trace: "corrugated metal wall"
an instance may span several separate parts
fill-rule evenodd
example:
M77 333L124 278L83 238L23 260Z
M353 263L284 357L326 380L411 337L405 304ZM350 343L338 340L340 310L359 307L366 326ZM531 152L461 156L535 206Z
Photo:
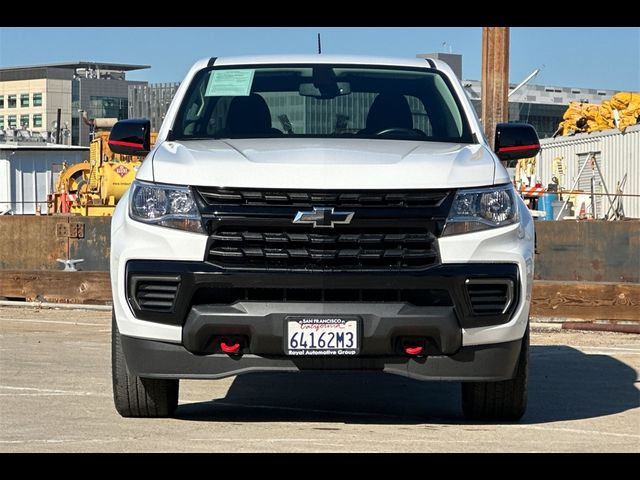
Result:
M88 149L58 150L45 148L37 149L10 149L0 149L0 211L10 208L13 214L35 214L37 205L44 215L47 211L46 199L48 194L52 193L52 188L57 178L56 174L60 171L63 161L72 164L88 159Z
M552 164L554 157L563 156L568 170L561 185L566 189L571 188L578 174L582 161L589 152L598 153L598 162L604 178L609 193L615 193L617 182L621 181L626 173L627 177L624 193L640 195L640 125L627 128L625 133L614 130L541 140L542 150L537 163L537 176L545 187L551 182L552 174ZM623 197L623 204L626 217L633 218L640 218L640 197ZM609 205L606 197L602 197L601 203L603 210L600 216L607 211ZM591 168L587 166L587 172L591 172Z

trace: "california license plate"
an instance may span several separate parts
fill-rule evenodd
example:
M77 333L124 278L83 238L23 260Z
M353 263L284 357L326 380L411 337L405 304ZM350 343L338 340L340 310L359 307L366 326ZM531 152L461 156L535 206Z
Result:
M357 355L359 351L359 336L358 319L354 318L300 316L302 317L287 317L285 324L285 349L288 355Z

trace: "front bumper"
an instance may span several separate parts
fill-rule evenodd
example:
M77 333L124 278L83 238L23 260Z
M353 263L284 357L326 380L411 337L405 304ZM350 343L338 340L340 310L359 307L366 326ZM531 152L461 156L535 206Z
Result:
M208 376L212 378L256 370L336 369L379 370L420 378L483 378L490 379L510 378L514 362L502 343L493 350L482 348L463 349L463 328L504 324L510 320L519 298L518 267L514 264L467 264L439 266L410 274L399 272L321 274L228 272L203 262L129 261L126 270L127 303L137 317L149 322L171 324L182 329L181 345L172 347L169 343L143 342L127 337L132 347L125 351L128 361L136 364L141 376ZM285 356L285 327L288 316L324 316L357 318L360 324L360 351L357 358L315 358L295 359ZM468 286L484 282L491 287L497 278L509 283L510 298L503 312L490 314L474 312ZM407 343L423 346L423 358L410 361L403 351ZM241 345L238 355L221 355L221 343L237 343ZM330 301L334 296L360 295L360 301ZM165 351L177 361L175 365L160 359ZM486 357L488 365L473 366L468 363ZM410 303L399 299L408 292L413 292ZM158 360L150 363L139 356L157 356ZM397 301L382 301L391 295L398 295ZM307 301L313 295L320 295L321 301ZM173 299L156 302L156 296ZM245 295L244 300L237 300L236 294Z
M344 357L338 358L308 357L260 356L250 354L229 356L225 354L197 355L191 353L181 345L122 336L122 344L129 369L138 376L148 378L165 378L217 379L240 374L256 372L341 371L379 371L421 380L464 381L497 381L513 378L521 346L521 340L495 344L463 347L456 354L449 356L432 356L412 358L399 356L387 357Z
M509 263L463 264L441 265L423 270L410 272L311 273L297 272L239 272L227 271L204 262L158 261L133 261L126 264L126 295L129 308L137 319L182 327L195 306L210 306L220 309L219 315L226 315L226 310L243 301L265 303L264 316L280 313L311 314L347 314L330 306L343 299L346 307L358 315L358 307L370 303L381 308L387 303L404 303L408 306L419 307L426 316L430 308L452 306L461 328L483 327L507 323L519 302L520 284L518 265ZM489 283L503 280L508 287L509 301L498 311L485 313L476 311L470 295L470 286L483 282ZM140 289L146 289L151 295L150 300L166 298L164 305L155 303L145 306L146 300L140 297L146 294ZM297 305L300 309L292 311L286 305ZM161 294L170 287L172 295ZM238 313L230 313L235 317L237 322Z
M134 264L146 263L157 267L146 271L155 274L173 274L175 269L164 269L169 263L188 276L182 286L189 292L188 281L209 283L215 287L219 281L234 288L298 287L300 291L314 292L319 288L361 288L365 289L414 288L421 284L424 288L447 289L455 277L445 273L456 266L464 266L491 274L494 266L508 265L517 271L517 299L509 318L475 323L456 309L463 346L497 344L521 339L527 325L533 272L533 225L528 216L522 215L522 224L438 239L443 264L427 273L409 273L400 275L371 273L348 275L330 275L285 273L280 275L269 272L236 276L212 269L203 260L208 236L148 225L133 221L126 215L127 198L119 203L112 221L111 276L114 310L120 332L126 336L179 344L183 343L183 325L191 308L188 301L181 315L152 315L144 317L132 307L129 299L128 272ZM321 314L324 303L318 298L316 306Z

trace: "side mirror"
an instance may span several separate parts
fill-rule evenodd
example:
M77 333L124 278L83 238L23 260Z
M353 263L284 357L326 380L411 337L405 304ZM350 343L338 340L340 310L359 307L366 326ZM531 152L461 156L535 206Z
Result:
M115 153L126 155L134 155L138 156L145 155L150 151L150 121L146 119L129 119L117 122L112 129L109 137L108 144L111 150Z
M505 161L533 157L539 153L540 149L540 144L539 139L535 130L531 125L523 123L501 123L496 126L495 147L495 151L500 160Z

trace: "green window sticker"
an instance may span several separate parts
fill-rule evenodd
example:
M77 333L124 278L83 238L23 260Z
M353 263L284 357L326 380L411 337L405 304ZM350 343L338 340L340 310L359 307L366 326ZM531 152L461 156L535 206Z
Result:
M251 69L232 69L230 70L214 70L210 76L206 91L205 96L249 96L254 76L255 70Z

